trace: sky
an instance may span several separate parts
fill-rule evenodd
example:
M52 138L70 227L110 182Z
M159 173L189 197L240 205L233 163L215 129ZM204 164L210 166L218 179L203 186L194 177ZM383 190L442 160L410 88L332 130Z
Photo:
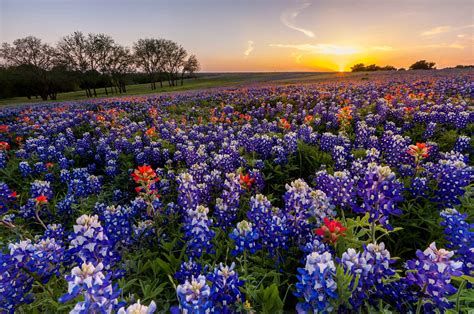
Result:
M474 0L468 0L277 0L60 0L0 0L0 42L11 42L17 38L33 35L53 45L63 36L78 31L109 34L120 44L131 47L138 38L161 38L172 39L197 56L203 72L290 71L345 71L356 63L387 65L406 68L421 58L436 62L438 68L460 65L474 64Z

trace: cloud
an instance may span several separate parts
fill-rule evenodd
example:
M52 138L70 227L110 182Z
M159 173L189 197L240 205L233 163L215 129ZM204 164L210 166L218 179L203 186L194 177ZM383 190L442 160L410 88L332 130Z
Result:
M250 39L247 43L247 48L244 52L244 55L246 59L254 49L253 44L255 43L251 40Z
M394 50L393 47L389 46L373 46L372 45L371 50L384 51L390 51Z
M311 38L315 37L315 34L311 31L295 25L295 19L300 15L301 11L305 9L311 5L311 3L307 2L303 2L305 3L301 3L301 5L294 9L290 9L285 11L281 13L280 19L283 24L289 28L301 32L305 35Z
M440 34L457 30L461 30L470 28L474 27L474 24L468 24L470 25L466 25L457 27L445 26L441 26L435 27L429 30L425 31L420 34L422 36L431 36Z
M451 30L451 26L439 26L434 28L433 28L429 30L425 31L420 34L423 36L431 36L439 34L448 32Z
M300 53L296 53L295 52L291 53L291 56L295 57L295 62L299 64L301 63L301 60L303 56L304 55Z
M315 54L340 55L349 55L358 53L361 51L358 48L349 46L343 46L331 44L270 44L270 47L285 48L289 48L307 52Z

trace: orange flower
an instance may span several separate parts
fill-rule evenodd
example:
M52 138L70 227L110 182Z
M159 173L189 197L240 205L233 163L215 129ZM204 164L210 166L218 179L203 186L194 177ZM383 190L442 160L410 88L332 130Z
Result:
M148 137L152 137L156 136L156 131L155 127L152 127L148 129L145 133Z
M339 236L345 236L345 235L344 231L348 229L345 227L339 222L335 220L329 220L326 216L324 219L324 225L319 228L315 230L315 234L324 237L324 240L329 242L333 244L335 244Z
M429 155L429 150L430 148L424 143L416 143L416 145L410 145L408 150L407 151L411 156L415 157L415 161L418 162L423 159L428 157Z
M313 115L309 115L305 117L304 122L304 123L309 124L313 121Z
M10 148L10 146L8 142L6 142L2 141L1 143L0 141L0 151L5 150L9 150Z
M280 120L280 124L282 128L286 129L290 129L291 128L291 124L288 122L286 118L281 118Z
M53 167L54 165L55 164L51 162L47 162L49 163L46 163L46 167L49 168Z
M148 165L144 165L142 166L138 166L138 170L137 168L132 175L133 179L138 183L145 182L143 183L147 183L150 181L158 181L159 179L156 174L154 170Z
M9 129L9 126L7 125L0 125L0 133L7 133Z
M46 196L42 195L41 195L35 198L35 200L37 205L45 204L48 203L48 200Z
M251 186L255 181L255 179L250 177L251 176L249 174L245 174L247 175L240 174L240 184L245 188L250 188Z

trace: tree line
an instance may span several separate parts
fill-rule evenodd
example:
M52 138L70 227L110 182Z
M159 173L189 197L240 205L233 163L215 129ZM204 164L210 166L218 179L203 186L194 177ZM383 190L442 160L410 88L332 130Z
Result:
M180 45L172 40L148 38L137 40L131 49L119 44L109 35L100 33L92 33L86 34L78 31L61 38L55 46L42 42L38 37L30 36L14 40L12 44L3 42L0 49L0 56L3 60L0 70L0 98L20 96L33 97L40 97L44 100L50 99L55 100L59 92L72 91L78 87L84 90L88 98L97 96L97 89L104 88L106 94L113 93L125 93L127 83L149 82L151 89L156 89L157 81L162 88L164 83L172 87L182 83L186 75L191 75L199 70L199 63L195 55L191 55Z
M352 66L351 69L352 72L378 71L402 71L406 69L402 68L397 69L396 67L390 65L384 66L379 66L374 64L370 65L366 65L362 63L359 63ZM434 62L429 62L425 60L419 60L411 65L409 68L411 70L427 70L436 69L435 64Z

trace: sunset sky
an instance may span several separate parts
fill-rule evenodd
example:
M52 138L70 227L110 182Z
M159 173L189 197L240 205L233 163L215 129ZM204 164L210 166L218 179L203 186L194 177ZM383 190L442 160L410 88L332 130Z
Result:
M257 0L228 1L224 0L172 0L166 1L131 0L0 0L0 42L9 41L32 34L54 45L60 37L77 30L85 32L103 32L111 35L121 44L131 46L136 39L151 37L172 39L183 45L190 53L196 54L201 64L202 71L224 72L233 71L334 71L349 70L354 63L372 63L405 67L420 59L426 59L436 62L438 68L463 64L474 64L474 6L472 0L408 0L400 1L366 0L360 1L338 0L309 0L305 1Z

